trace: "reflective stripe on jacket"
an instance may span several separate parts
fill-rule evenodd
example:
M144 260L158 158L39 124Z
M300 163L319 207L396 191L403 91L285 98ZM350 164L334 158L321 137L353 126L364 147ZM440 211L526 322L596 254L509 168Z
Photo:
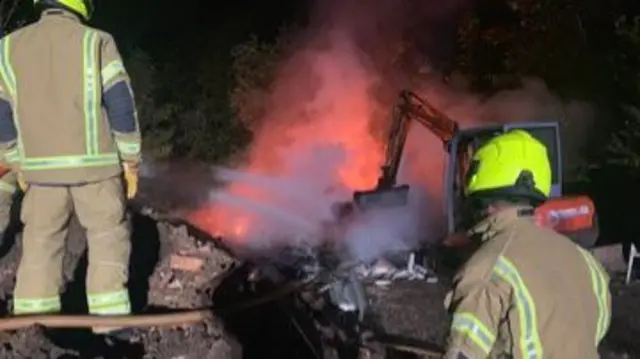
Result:
M0 41L0 97L10 102L13 110L13 121L18 134L16 140L4 144L6 161L24 173L26 181L31 182L70 184L99 181L122 173L121 159L139 158L140 140L139 128L135 114L129 118L130 123L122 127L129 129L126 133L118 132L111 125L104 106L103 94L116 85L125 84L132 97L129 80L113 38L109 34L84 25L72 14L59 10L47 10L39 21L7 36Z
M7 195L10 198L17 191L18 187L18 182L17 175L14 171L10 171L2 176L0 179L0 192ZM0 197L7 197L4 195L0 195Z
M511 208L500 212L479 225L474 231L481 234L484 242L480 248L467 262L457 275L445 303L453 316L446 358L456 358L460 355L472 358L501 358L506 357L536 359L592 359L599 358L597 347L607 331L610 323L611 298L609 288L609 277L603 268L591 254L581 249L567 238L547 229L536 226L527 209Z

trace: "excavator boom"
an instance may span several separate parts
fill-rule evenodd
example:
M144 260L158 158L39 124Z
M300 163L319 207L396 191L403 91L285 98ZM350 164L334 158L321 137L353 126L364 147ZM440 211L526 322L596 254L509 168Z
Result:
M457 123L438 110L429 103L410 91L403 91L400 95L399 103L395 107L386 148L385 162L382 168L382 174L378 182L377 189L390 188L396 185L396 180L406 140L411 126L414 121L419 123L429 130L435 135L446 145L453 137L459 128Z
M449 142L454 136L459 129L459 124L437 109L428 102L409 91L403 91L401 94L403 111L407 113L414 120L420 123L427 128L445 143Z
M458 124L426 101L410 91L402 91L397 105L395 106L386 146L385 162L382 167L382 173L375 188L371 190L355 192L354 199L359 208L371 205L400 205L405 204L407 200L409 187L405 185L397 186L396 181L406 141L412 122L418 122L433 133L446 145L455 135L459 128Z

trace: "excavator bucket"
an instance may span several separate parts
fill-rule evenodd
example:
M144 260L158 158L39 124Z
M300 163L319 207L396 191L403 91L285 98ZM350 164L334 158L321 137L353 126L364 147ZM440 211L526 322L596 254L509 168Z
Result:
M354 193L354 201L357 207L361 210L368 210L372 208L403 206L408 203L408 195L410 187L407 185L400 185L395 187L385 188L379 188L363 191L358 191Z

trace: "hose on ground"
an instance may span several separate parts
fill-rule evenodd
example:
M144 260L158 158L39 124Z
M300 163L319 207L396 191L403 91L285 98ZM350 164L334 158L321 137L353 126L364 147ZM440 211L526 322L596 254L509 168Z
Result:
M277 300L302 289L314 282L315 277L286 284L263 296L247 300L231 306L220 308L207 308L168 313L140 315L110 316L84 315L30 315L0 318L0 331L11 331L30 327L34 325L39 325L51 328L127 327L133 328L152 327L161 327L191 324L202 322L212 318L216 315L226 315L233 314ZM439 350L418 345L398 342L387 338L379 338L375 341L384 346L403 351L435 358L440 358L443 353Z
M385 347L392 348L404 352L409 352L415 354L424 356L428 358L441 358L444 353L442 351L430 348L415 344L398 343L390 341L384 340L377 342Z
M218 308L207 308L190 310L179 312L139 315L104 316L92 315L29 315L0 318L0 331L16 330L38 325L50 328L79 328L102 327L127 327L132 328L174 326L197 323L210 319L217 315L229 315L261 305L282 298L303 288L314 281L314 277L289 283L263 296L250 299L228 307Z

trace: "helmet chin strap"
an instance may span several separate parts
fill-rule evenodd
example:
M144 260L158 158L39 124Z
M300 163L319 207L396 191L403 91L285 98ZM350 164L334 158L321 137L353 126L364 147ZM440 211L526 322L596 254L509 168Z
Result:
M94 4L93 0L85 0L85 5L87 9L87 17L86 21L89 21L92 17L95 10Z

